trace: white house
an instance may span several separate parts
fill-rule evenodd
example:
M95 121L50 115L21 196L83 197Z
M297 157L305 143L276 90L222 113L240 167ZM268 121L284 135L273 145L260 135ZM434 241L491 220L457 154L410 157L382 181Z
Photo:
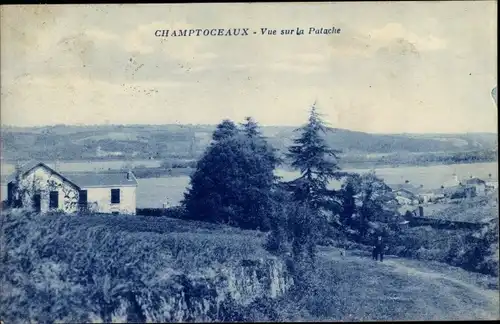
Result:
M426 204L437 201L437 200L445 198L445 196L443 192L438 190L432 190L434 191L430 191L422 193L418 195L422 203Z
M400 205L414 205L419 203L419 198L417 194L420 190L420 188L414 186L409 184L401 184L397 185L391 186L396 199Z
M11 205L15 201L21 201L23 207L32 207L36 212L59 211L74 213L82 211L89 211L101 213L136 214L136 195L137 181L133 173L129 171L79 172L57 172L43 163L27 163L20 168L18 175L14 174L9 178L8 187L8 200Z

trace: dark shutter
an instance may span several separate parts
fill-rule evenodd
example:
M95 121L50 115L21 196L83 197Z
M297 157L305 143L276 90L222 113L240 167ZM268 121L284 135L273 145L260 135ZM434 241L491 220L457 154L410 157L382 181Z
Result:
M120 189L111 189L111 203L114 204L119 204L120 202Z
M58 197L59 199L59 192L57 191L50 191L49 202L49 208L52 209L57 209L59 206Z

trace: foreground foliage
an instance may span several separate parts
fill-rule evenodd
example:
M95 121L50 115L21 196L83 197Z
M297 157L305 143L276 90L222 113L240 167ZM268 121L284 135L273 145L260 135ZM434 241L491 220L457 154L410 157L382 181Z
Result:
M2 213L3 242L0 317L10 323L24 323L30 320L39 323L52 323L56 320L67 322L114 321L124 322L165 321L221 321L248 320L248 304L272 297L284 288L274 273L286 280L286 270L280 270L279 262L270 258L261 247L262 238L259 233L242 231L234 228L224 228L161 218L144 218L120 215L103 217L105 215L69 217L62 215L47 215L41 216L21 211ZM257 278L252 277L253 272L257 272Z

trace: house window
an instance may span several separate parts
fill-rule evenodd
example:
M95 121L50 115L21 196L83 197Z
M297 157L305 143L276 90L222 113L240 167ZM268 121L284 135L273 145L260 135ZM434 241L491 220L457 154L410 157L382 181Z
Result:
M14 185L11 181L9 184L8 182L8 204L11 205L13 204L14 198Z
M49 198L49 208L52 209L57 209L59 206L58 197L59 199L59 192L57 191L50 191Z
M120 202L120 189L111 189L111 203L114 204L119 204Z
M79 192L79 196L78 203L81 209L82 208L86 208L88 203L87 192L87 190L80 190Z

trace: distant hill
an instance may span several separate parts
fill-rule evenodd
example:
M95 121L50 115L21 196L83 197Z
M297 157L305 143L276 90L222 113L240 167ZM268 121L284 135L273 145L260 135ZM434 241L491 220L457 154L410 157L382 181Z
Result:
M497 146L497 134L489 133L447 134L373 134L342 129L335 129L327 136L329 144L344 151L355 153L385 153L408 152L416 153L427 152L459 152L482 149L487 150L495 149ZM289 145L292 137L295 136L292 127L264 127L264 132L272 138L272 142L279 146L282 144Z
M120 157L143 159L152 158L184 157L191 158L199 156L210 142L211 134L215 127L214 125L98 125L80 126L57 125L41 127L2 127L1 133L2 156L3 160L28 159L48 159L71 160ZM326 138L331 147L342 150L346 155L369 155L403 153L420 153L433 152L448 153L497 150L497 134L489 133L443 134L373 134L342 129L334 129ZM264 126L263 133L277 149L283 152L295 136L294 127L286 126Z

